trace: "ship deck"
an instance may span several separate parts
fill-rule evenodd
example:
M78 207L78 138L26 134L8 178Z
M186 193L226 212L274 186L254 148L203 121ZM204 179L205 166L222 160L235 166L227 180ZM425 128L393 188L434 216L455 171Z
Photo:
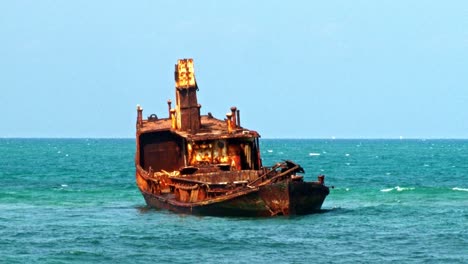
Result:
M260 137L258 132L240 127L229 133L226 122L222 120L204 114L201 118L201 127L196 133L192 133L189 131L182 131L178 129L172 129L171 124L172 123L170 118L166 118L153 120L143 120L143 124L139 131L141 134L159 131L165 131L169 130L182 137L192 140L208 140L212 139L233 138Z

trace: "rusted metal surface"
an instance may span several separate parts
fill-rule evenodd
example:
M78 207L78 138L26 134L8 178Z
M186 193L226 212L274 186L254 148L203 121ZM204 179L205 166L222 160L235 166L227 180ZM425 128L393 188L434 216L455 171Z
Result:
M200 127L200 106L197 101L197 97L196 92L198 88L195 78L193 60L191 59L183 59L178 61L178 63L175 67L176 95L176 108L177 128L184 131L196 132Z
M168 100L168 118L159 118L154 114L143 120L143 107L137 106L136 145L136 182L148 205L152 207L168 209L176 212L206 215L229 216L268 216L312 213L318 211L330 190L324 184L324 176L320 175L317 182L305 182L300 174L305 172L300 166L291 161L280 162L271 167L262 167L259 144L259 134L255 131L241 127L239 111L236 107L232 107L224 120L213 117L211 113L200 115L201 106L197 101L198 86L195 79L193 59L182 59L175 67L175 76L176 106L172 109L171 100Z

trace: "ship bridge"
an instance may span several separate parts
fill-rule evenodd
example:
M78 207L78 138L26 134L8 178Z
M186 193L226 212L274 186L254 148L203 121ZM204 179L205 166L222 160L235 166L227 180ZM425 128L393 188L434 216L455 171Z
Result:
M137 152L136 163L146 170L150 168L155 171L164 170L174 171L189 167L212 166L218 167L224 170L257 170L261 168L261 164L258 140L260 136L256 131L246 129L240 126L240 111L235 107L231 107L224 120L213 117L210 113L206 115L200 115L201 106L197 100L198 86L195 79L193 63L193 59L182 59L175 66L176 107L172 109L172 101L168 99L168 118L159 118L154 114L143 120L143 107L137 106Z

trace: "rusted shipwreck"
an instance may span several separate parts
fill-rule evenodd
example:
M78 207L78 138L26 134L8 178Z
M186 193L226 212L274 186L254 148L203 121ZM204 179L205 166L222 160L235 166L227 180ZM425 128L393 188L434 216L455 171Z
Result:
M181 213L221 216L254 216L299 215L313 213L319 211L325 198L329 193L329 188L324 185L324 176L320 175L317 182L306 182L300 174L305 172L302 167L291 161L280 162L271 167L263 167L260 154L259 141L260 135L255 131L244 128L240 124L239 110L232 106L224 121L210 115L201 115L197 97L198 87L195 78L192 59L182 59L175 66L176 108L171 108L171 100L168 101L168 118L159 118L154 114L143 120L143 109L137 105L136 146L136 182L148 206L156 208L162 208Z

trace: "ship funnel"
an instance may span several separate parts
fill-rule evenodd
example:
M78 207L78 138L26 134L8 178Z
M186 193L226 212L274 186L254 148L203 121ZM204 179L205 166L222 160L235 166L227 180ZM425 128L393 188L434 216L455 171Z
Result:
M237 127L237 121L236 114L237 108L234 106L230 108L231 110L232 122L232 126L235 130Z
M197 93L198 87L195 79L193 59L180 59L175 66L175 75L176 97L176 108L177 128L184 131L189 131L196 134L200 127L200 116L199 105L197 101Z

